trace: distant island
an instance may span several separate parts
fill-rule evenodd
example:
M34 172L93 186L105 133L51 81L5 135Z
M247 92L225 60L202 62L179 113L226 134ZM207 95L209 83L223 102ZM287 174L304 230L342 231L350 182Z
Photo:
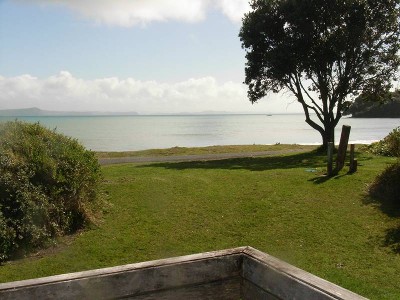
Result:
M38 108L34 107L32 108L14 109L0 110L0 116L23 117L49 116L111 116L116 115L114 116L119 116L128 115L126 116L135 115L139 114L136 112L95 112L97 111L89 112L84 112L62 111L52 111L42 110Z
M355 100L344 113L344 115L350 115L354 118L400 118L400 92L398 91L389 94L389 99L384 99L382 102L369 100L362 96L357 97Z

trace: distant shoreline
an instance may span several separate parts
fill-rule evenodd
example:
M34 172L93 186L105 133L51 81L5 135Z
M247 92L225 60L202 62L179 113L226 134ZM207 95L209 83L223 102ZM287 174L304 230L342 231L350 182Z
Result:
M42 110L38 108L34 107L33 108L13 109L0 110L0 116L3 117L43 117L50 116L48 117L77 116L87 117L92 116L134 116L139 114L136 112L99 112L95 111L91 112L86 111L86 112L62 111L52 111Z

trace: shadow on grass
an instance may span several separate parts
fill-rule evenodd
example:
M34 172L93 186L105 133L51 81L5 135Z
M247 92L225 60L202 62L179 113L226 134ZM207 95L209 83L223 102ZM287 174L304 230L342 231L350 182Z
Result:
M371 205L376 207L382 211L384 213L390 217L395 218L399 218L400 216L400 206L398 203L394 203L393 201L384 200L370 195L366 195L363 200L364 205Z
M348 174L337 175L329 177L330 176L322 175L318 176L314 178L307 180L316 184L321 184L333 179L336 180L337 180L344 176L353 175L350 173L346 173Z
M357 172L352 172L348 171L347 173L342 173L347 169L349 169L349 163L346 163L345 167L339 172L341 173L331 176L326 176L326 174L320 175L315 177L311 179L308 180L316 184L322 184L330 180L338 180L345 176L352 176L357 174ZM368 156L360 155L360 153L356 152L356 157L358 157L358 162L359 160L358 166L363 166L362 162L364 162L372 159L372 157Z
M386 234L383 242L383 246L390 248L392 251L393 252L397 254L400 254L400 226L399 226L395 228L391 228L387 230L386 229Z
M400 205L391 201L379 199L370 195L367 195L362 202L366 205L371 205L377 208L390 217L395 218L400 218ZM392 228L387 229L381 243L382 247L389 248L393 253L400 254L400 224L399 226Z
M159 163L137 166L142 168L151 167L158 167L168 169L182 170L189 169L222 169L233 170L244 169L254 171L259 171L279 169L286 169L303 167L306 168L315 167L323 165L325 157L318 154L313 151L309 152L290 155L277 156L255 157L239 158L215 160L185 162L171 163Z

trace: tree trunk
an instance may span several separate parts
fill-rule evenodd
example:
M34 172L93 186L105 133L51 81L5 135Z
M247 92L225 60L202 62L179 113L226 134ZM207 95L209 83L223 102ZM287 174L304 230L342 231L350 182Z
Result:
M327 149L328 147L328 143L331 142L334 144L335 140L335 127L332 125L334 124L328 123L330 124L325 124L324 129L324 131L320 133L322 137L322 147L323 149Z

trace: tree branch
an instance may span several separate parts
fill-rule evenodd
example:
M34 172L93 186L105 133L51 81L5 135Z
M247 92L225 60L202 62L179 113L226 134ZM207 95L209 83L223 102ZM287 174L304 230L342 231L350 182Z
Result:
M314 107L307 105L303 97L300 81L299 75L298 74L294 74L293 83L295 85L291 87L295 88L295 94L298 100L302 105L305 113L306 119L306 123L310 125L311 127L320 132L321 135L324 135L324 129L319 125L312 120L310 116L309 109L314 109L312 110L316 111L318 117L321 121L323 124L323 119L322 121L321 117Z
M302 89L311 101L319 111L320 114L323 114L323 110L322 109L315 101L304 87L302 83L301 82L300 80L300 85ZM315 111L317 112L316 109Z

